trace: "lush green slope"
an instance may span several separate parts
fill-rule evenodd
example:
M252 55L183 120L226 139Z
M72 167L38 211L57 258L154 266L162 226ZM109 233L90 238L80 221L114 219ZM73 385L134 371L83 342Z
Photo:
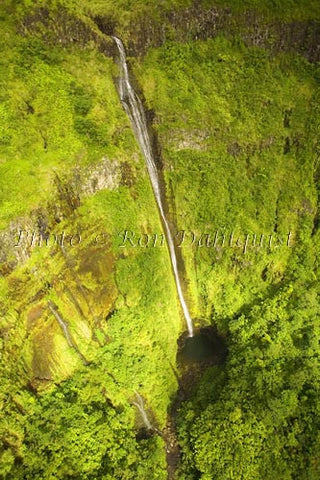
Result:
M190 400L180 409L179 426L182 461L179 478L224 479L315 479L319 477L317 453L319 446L316 419L318 409L319 345L319 302L318 263L319 235L317 218L318 188L317 184L319 117L319 68L295 56L282 55L274 58L261 49L249 49L218 38L212 41L183 44L170 43L159 49L150 51L141 66L136 67L148 106L156 111L156 127L166 168L166 178L174 199L177 228L187 232L182 248L196 317L213 321L229 338L229 360L225 369L214 368L206 374ZM193 245L191 232L197 233ZM288 232L292 233L288 247ZM258 244L264 234L263 245Z
M144 425L134 403L137 391L144 398L149 417L160 429L165 425L168 405L176 390L176 379L171 366L175 361L177 337L182 326L175 289L166 248L120 248L122 231L129 229L145 233L161 232L161 227L144 163L117 95L113 79L116 68L112 60L99 53L95 46L62 48L46 45L44 40L16 35L12 24L6 19L2 38L1 127L1 264L1 330L2 334L1 381L1 404L4 414L1 424L2 451L1 474L3 478L138 478L165 478L164 442L160 437L136 441L135 435ZM58 316L67 326L67 334L58 322Z
M142 418L134 404L142 394L150 421L161 430L178 387L174 369L178 336L185 328L177 300L166 247L120 246L126 229L140 235L161 233L161 226L144 163L114 86L118 66L110 55L113 43L97 29L121 34L130 52L130 66L149 112L148 116L161 157L171 220L177 231L184 263L186 295L196 326L214 324L227 337L229 354L226 366L209 369L181 408L178 420L178 434L182 457L176 479L254 479L319 479L317 422L319 378L319 183L319 67L305 58L315 58L313 49L317 31L314 24L291 46L275 47L295 24L285 23L319 19L317 3L271 2L163 2L155 7L154 2L110 2L106 1L20 2L6 0L0 17L2 28L1 47L0 236L1 346L1 406L5 415L1 422L1 478L8 479L166 479L165 439L155 433L145 436ZM253 8L261 32L271 29L266 48L247 46L258 43L245 12ZM200 36L208 10L216 7L224 20L213 36L211 23ZM284 30L272 30L272 22L280 22ZM54 234L60 242L64 231L64 246L54 244ZM293 53L295 47L307 57ZM223 16L230 6L232 15Z
M205 316L214 310L223 329L225 319L283 281L292 246L298 242L300 225L308 219L312 221L316 211L317 197L313 174L316 159L314 148L317 142L318 124L317 82L318 68L296 57L283 55L273 58L261 49L250 49L233 45L221 38L210 41L184 45L171 43L160 49L150 52L144 61L143 68L137 69L149 107L157 111L156 128L163 151L167 182L170 186L176 209L177 229L186 231L186 239L181 245L188 267L189 280L197 291L194 296L201 304L195 312L196 316ZM194 243L190 232L194 232L196 236Z

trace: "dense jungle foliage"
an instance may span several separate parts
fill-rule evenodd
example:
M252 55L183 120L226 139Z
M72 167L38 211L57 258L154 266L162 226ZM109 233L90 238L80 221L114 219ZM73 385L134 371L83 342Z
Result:
M320 184L319 141L320 105L319 32L320 6L318 1L216 0L180 0L155 2L147 0L2 0L0 7L0 119L0 296L1 366L0 477L4 480L167 480L319 480L320 412L319 200ZM186 330L166 245L159 240L163 230L144 161L117 92L118 53L109 34L123 38L133 83L144 103L158 163L162 170L168 213L181 264L184 293L196 328L214 326L227 343L228 355L224 363L200 369L190 378L183 376L176 361L179 336ZM171 468L170 445L173 436L179 452ZM139 398L153 429L147 432ZM135 242L125 241L126 231Z

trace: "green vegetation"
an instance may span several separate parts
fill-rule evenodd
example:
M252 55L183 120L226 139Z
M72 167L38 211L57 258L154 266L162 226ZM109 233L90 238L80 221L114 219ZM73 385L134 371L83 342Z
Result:
M245 11L254 9L261 33L274 19L282 24L319 19L318 2L201 1L197 8L192 0L162 1L156 7L152 1L110 1L46 0L17 2L5 0L1 8L0 113L0 294L1 368L0 477L4 479L163 480L167 478L166 450L168 445L167 417L178 391L176 360L178 338L185 329L166 247L120 247L124 229L143 234L161 233L162 228L144 162L115 88L117 65L112 56L111 41L98 30L109 30L121 35L130 54L129 64L149 113L148 117L161 155L170 219L176 231L186 231L186 241L180 249L184 265L186 298L196 327L214 325L226 339L229 353L226 364L205 369L180 405L176 422L181 461L169 480L318 480L319 476L319 258L320 244L319 221L319 67L306 47L317 31L312 21L303 45L304 57L293 51L301 39L284 49L273 48L280 38L271 36L263 48L244 41L244 32L252 36L252 24L246 25ZM210 28L197 38L207 8L221 7L222 25L213 36ZM154 429L148 433L135 401L139 393ZM222 15L224 7L231 8L231 17ZM188 245L192 231L197 237L193 245ZM21 245L14 248L22 229ZM210 235L211 247L203 245ZM196 244L203 233L202 246Z
M141 68L136 70L141 79L148 106L156 110L158 121L156 128L163 150L164 160L167 166L166 178L174 197L178 229L203 233L211 233L213 241L215 231L219 230L218 246L222 244L223 231L227 235L226 245L233 231L235 240L241 235L242 248L182 248L188 268L187 272L193 285L197 284L198 291L195 298L204 300L201 310L195 310L195 316L202 316L214 310L222 322L244 305L252 302L272 285L278 284L284 276L291 249L250 248L255 233L258 239L263 234L267 245L269 235L281 235L284 240L289 231L297 237L301 223L307 218L312 219L316 208L317 197L312 175L315 159L313 151L319 129L317 114L317 82L318 68L301 59L282 55L274 59L262 49L239 47L219 37L215 40L184 45L171 44L150 52ZM247 233L249 241L247 253L243 254L244 237Z
M230 0L230 2L225 2L222 0L218 0L214 2L215 5L223 7L227 6L237 13L252 10L257 10L267 16L273 18L278 18L286 21L299 20L297 21L312 19L319 19L319 6L317 1L293 0L280 1L278 0ZM212 0L204 0L201 2L204 6L208 7L212 6Z
M128 123L119 103L112 78L113 68L112 60L97 53L94 48L83 51L71 48L67 51L54 47L46 46L42 40L29 38L25 39L14 36L11 28L6 36L2 38L1 85L1 143L0 147L1 169L0 197L1 201L1 225L3 229L11 218L24 213L40 204L48 198L50 186L53 180L53 171L59 174L67 169L95 162L106 156L115 160L120 156L129 158L136 148L131 133L122 127Z
M259 48L248 49L219 37L214 40L186 44L170 43L149 52L142 65L136 68L148 106L157 112L156 130L163 149L167 182L172 188L178 229L213 234L219 230L218 248L182 246L194 303L194 317L211 319L229 339L229 361L224 369L215 367L206 373L189 401L182 406L178 423L179 441L183 453L178 479L315 479L319 477L317 454L319 443L316 423L319 368L318 357L319 334L318 269L319 233L314 222L318 199L317 171L319 68L298 57L285 55L274 57ZM295 233L294 248L252 248L253 235L284 235L290 231ZM235 231L235 240L242 238L239 248L221 247L222 235ZM249 247L244 254L244 234L249 234Z

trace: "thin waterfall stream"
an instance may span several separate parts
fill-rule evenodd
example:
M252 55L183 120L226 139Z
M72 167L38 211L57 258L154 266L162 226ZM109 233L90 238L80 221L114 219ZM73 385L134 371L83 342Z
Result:
M86 359L84 355L82 354L75 341L73 340L69 330L69 325L64 320L61 315L60 315L56 306L50 299L47 304L49 309L59 324L63 332L65 338L69 346L74 349L79 356L84 365L88 366L89 362Z
M63 332L67 342L70 347L74 348L74 345L69 332L69 328L65 321L63 320L59 314L51 301L48 301L48 307L56 319L60 326Z
M144 402L142 398L139 393L135 392L136 393L137 401L132 401L132 404L136 406L138 409L140 413L143 420L144 424L148 431L149 430L154 430L154 429L149 419L146 411L144 406Z
M152 150L150 137L148 131L146 118L143 106L141 100L134 90L130 83L126 58L125 50L122 42L119 38L112 36L117 46L120 56L120 67L121 65L119 84L119 93L121 102L131 122L133 130L142 152L145 158L147 168L155 197L163 224L167 241L178 295L187 325L189 336L193 338L193 324L182 290L173 238L171 232L168 221L166 217L161 196L159 177Z

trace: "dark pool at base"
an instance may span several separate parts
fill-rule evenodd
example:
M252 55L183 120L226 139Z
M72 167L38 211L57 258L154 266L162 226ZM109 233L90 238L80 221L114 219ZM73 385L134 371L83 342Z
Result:
M180 338L178 343L179 347L179 351L178 356L179 362L185 363L202 362L216 364L223 363L227 355L227 349L225 339L217 333L216 327L205 327L195 331L194 337L190 337L186 334L183 334Z
M213 346L208 337L200 333L199 335L192 337L187 338L185 342L184 349L183 347L182 354L186 357L195 360L199 360L207 358L212 355Z

